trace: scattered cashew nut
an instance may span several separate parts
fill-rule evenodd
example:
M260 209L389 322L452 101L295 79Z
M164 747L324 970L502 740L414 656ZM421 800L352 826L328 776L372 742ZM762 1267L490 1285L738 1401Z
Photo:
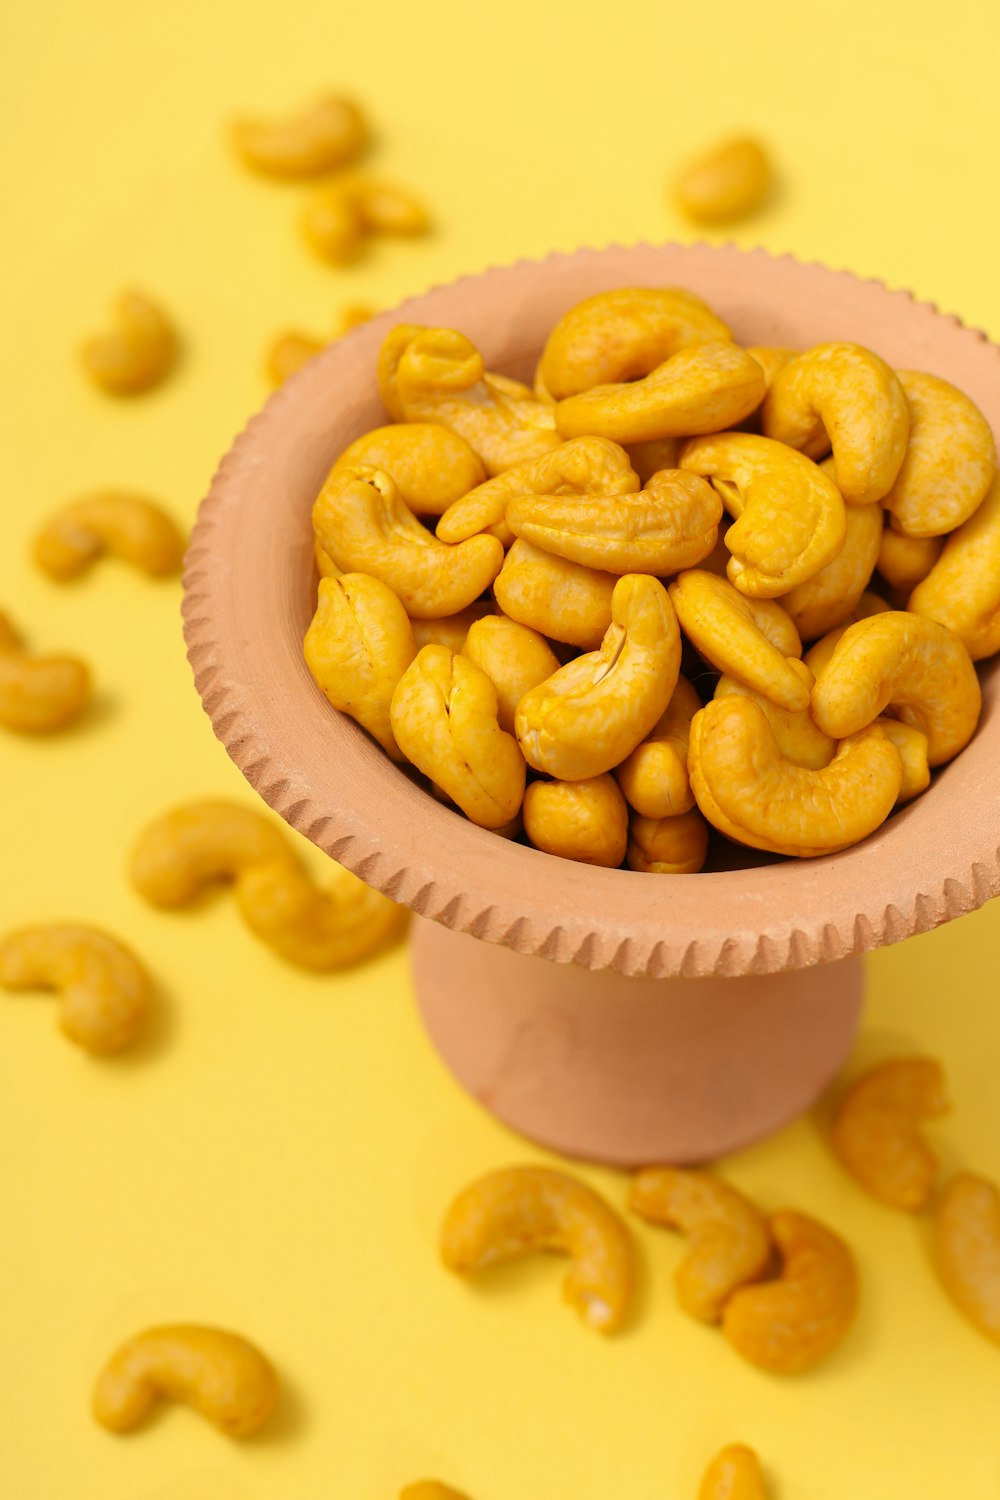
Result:
M81 349L82 364L93 381L111 395L129 395L144 392L156 386L168 375L176 360L177 340L173 326L158 305L142 293L130 289L120 296L116 305L118 326L114 332L88 340Z
M115 556L155 578L174 574L180 568L185 548L185 539L174 521L158 504L130 492L102 491L71 503L50 520L37 536L34 552L36 563L56 581L69 581L86 572L97 558L103 555Z
M230 1438L245 1438L260 1428L272 1414L280 1392L274 1368L257 1347L239 1335L218 1328L195 1325L173 1325L149 1329L125 1342L113 1355L99 1377L93 1395L93 1413L100 1425L117 1434L129 1433L145 1419L158 1398L187 1403Z
M120 940L90 926L53 923L12 932L0 941L0 986L10 990L51 989L61 993L59 1024L66 1037L94 1055L110 1055L124 1050L136 1039L145 1018L151 995L151 979L142 964Z
M324 340L296 331L289 331L274 337L267 352L266 367L268 378L274 387L278 387L327 347L328 340ZM370 320L375 314L374 308L364 305L349 305L342 313L339 327L333 338L341 337L355 327Z
M320 257L334 264L347 264L357 258L371 234L418 236L427 232L430 219L423 205L411 192L396 185L362 176L337 177L318 189L307 202L303 212L302 225L305 237Z
M76 721L89 705L92 692L90 671L83 662L73 657L33 657L24 650L22 639L7 616L0 612L0 726L17 732L44 733L61 730Z
M920 1122L948 1112L943 1070L936 1060L923 1057L898 1057L873 1066L852 1083L838 1104L831 1135L838 1157L863 1188L888 1206L910 1212L925 1208L932 1195L940 1163L920 1132Z
M944 1288L957 1307L982 1334L1000 1344L1000 1192L993 1183L972 1173L963 1172L952 1178L945 1187L935 1207L933 1229L936 1264Z
M252 119L239 120L232 126L232 139L238 153L248 167L264 175L286 179L304 179L320 176L345 164L358 156L368 141L369 131L362 112L354 102L340 95L329 94L321 97L295 117L277 122Z
M703 1479L699 1492L698 1500L767 1500L767 1493L759 1460L753 1449L741 1444L732 1444L722 1449L709 1466Z
M746 216L758 208L771 187L773 174L768 154L757 140L750 137L738 137L714 147L687 165L680 174L674 190L678 206L687 217L701 223L711 224L727 222Z

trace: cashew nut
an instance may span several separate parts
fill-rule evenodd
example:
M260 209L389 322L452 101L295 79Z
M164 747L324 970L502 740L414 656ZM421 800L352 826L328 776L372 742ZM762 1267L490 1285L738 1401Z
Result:
M877 614L889 612L892 607L876 593L866 590L849 616L837 627L828 632L808 649L803 658L815 678L819 677L832 656L837 644L851 624Z
M99 1377L93 1395L93 1415L102 1426L117 1434L129 1433L145 1419L158 1398L187 1403L228 1436L243 1439L260 1428L271 1415L278 1400L279 1388L275 1371L261 1351L241 1336L221 1329L197 1325L174 1325L149 1329L128 1340L113 1355Z
M520 539L514 542L493 585L496 602L504 614L551 639L590 650L599 645L611 623L612 598L617 580L613 575L558 558Z
M177 339L172 325L158 305L142 293L130 289L120 296L116 305L118 327L114 332L88 340L81 348L81 357L85 369L95 383L110 394L129 395L147 391L160 383L171 370L177 356Z
M520 810L525 788L525 763L515 738L500 728L498 697L493 683L475 662L440 645L424 646L399 681L392 698L391 721L398 745L411 763L431 779L457 804L470 820L485 828L499 828L511 821Z
M478 602L452 616L431 620L411 620L410 624L417 650L428 644L443 645L458 655L463 651L470 629L475 622L493 613L493 602Z
M249 868L276 860L292 858L289 841L271 820L255 810L227 801L210 799L186 804L158 818L145 829L133 851L130 869L131 879L137 890L150 904L163 909L178 909L192 904L209 884L232 881Z
M973 660L991 656L1000 649L1000 479L999 475L994 481L986 498L975 513L947 539L941 557L910 597L908 608L917 614L936 621L952 630L965 644Z
M723 675L715 685L714 698L718 700L735 694L746 697L755 702L768 722L782 756L797 765L818 771L830 764L837 750L837 742L817 728L807 707L801 711L794 713L773 703L764 695L755 691L734 677ZM790 659L788 665L802 681L807 692L811 692L815 679L806 662Z
M933 1230L937 1269L945 1290L962 1313L987 1337L1000 1343L1000 1192L991 1181L964 1171L952 1178L945 1187L935 1208Z
M313 506L313 526L320 543L333 562L345 572L365 572L382 581L396 594L411 617L439 618L457 613L478 598L497 576L504 559L503 545L493 536L476 536L452 548L437 540L404 504L390 475L375 467L335 467L328 476Z
M734 1349L754 1365L775 1374L798 1374L818 1364L840 1344L852 1324L858 1297L858 1280L854 1259L847 1245L831 1230L805 1214L784 1210L768 1219L769 1232L783 1263L778 1279L740 1288L727 1300L722 1319L723 1332Z
M560 663L542 636L537 632L502 615L489 615L470 625L462 651L486 673L497 691L500 726L509 733L514 732L517 705L526 692L542 683L559 669Z
M695 807L686 812L661 818L631 817L626 858L627 868L637 872L668 875L697 873L704 867L708 845L708 828L704 819Z
M760 143L751 137L739 137L713 147L688 164L679 175L675 189L678 206L685 215L696 222L710 224L728 222L745 216L757 209L770 190L773 175L769 157Z
M524 1165L492 1172L465 1188L450 1206L442 1227L441 1252L445 1267L464 1276L533 1250L550 1250L567 1254L573 1263L564 1281L564 1296L590 1326L606 1334L618 1330L627 1312L633 1285L633 1256L628 1231L619 1216L589 1187L564 1172Z
M306 634L303 647L306 664L318 686L333 706L357 720L382 746L394 760L402 758L391 728L390 705L394 689L417 652L409 619L398 598L387 585L364 573L348 573L320 581L317 610Z
M880 547L886 534L880 510L872 506L846 508L845 514L846 530L844 544L838 555L817 573L781 597L781 603L791 617L802 639L813 640L839 625L854 611L871 578L877 562L881 562Z
M336 579L344 575L324 550L318 538L314 538L314 558L320 579Z
M678 1299L685 1311L699 1320L712 1323L720 1321L725 1303L737 1288L762 1279L771 1261L771 1245L765 1220L753 1204L742 1193L710 1173L659 1167L642 1170L632 1178L629 1206L649 1222L679 1229L690 1239L690 1251L674 1275Z
M684 632L699 652L718 670L737 678L782 707L797 713L807 709L810 698L801 677L790 662L801 655L801 644L794 624L778 602L745 597L725 579L704 570L683 571L669 586L670 597Z
M700 697L685 677L679 676L666 710L649 734L615 770L616 779L630 806L645 819L654 820L673 818L690 810L693 804L687 768L691 718L702 706Z
M849 343L828 343L815 346L790 362L774 381L764 401L762 416L764 434L817 460L833 450L837 488L847 504L867 504L880 500L891 491L905 457L910 424L908 403L898 377L876 354L858 345Z
M374 467L390 475L403 502L417 515L441 515L484 481L485 473L481 462L469 446L457 433L437 423L416 422L389 425L374 429L354 441L338 458L334 468ZM442 535L439 527L438 539L448 542L466 539Z
M981 687L967 649L946 627L907 612L889 611L852 624L844 633L818 678L812 693L812 714L818 726L838 740L854 734L892 705L897 717L928 735L928 762L932 768L951 759L971 740L981 711Z
M116 491L102 491L86 497L67 506L49 521L37 536L34 552L36 562L53 580L66 581L80 577L100 555L114 555L153 577L163 577L177 572L183 559L185 540L176 524L159 505L135 494Z
M0 726L20 732L41 733L62 730L80 717L89 704L92 690L90 672L84 662L72 657L32 657L24 651L22 639L7 616L0 612Z
M151 983L145 968L123 943L106 933L85 925L51 924L11 932L0 943L0 986L10 990L50 989L61 993L59 1024L67 1038L95 1055L112 1055L131 1045L140 1031L150 1001Z
M612 620L599 650L574 659L521 699L516 712L516 735L526 760L533 768L564 780L581 780L600 775L618 765L648 734L665 710L679 675L681 642L677 620L665 589L656 579L641 575L625 575L615 586L612 602Z
M928 738L924 732L909 724L883 714L876 721L898 752L902 766L902 780L896 804L901 805L926 790L931 780L931 771L928 759Z
M850 1086L839 1103L832 1129L833 1146L846 1168L867 1191L888 1206L907 1211L919 1211L930 1202L939 1167L938 1159L920 1132L920 1121L947 1113L948 1106L943 1070L936 1060L923 1057L902 1057L887 1060L867 1070Z
M624 860L628 838L628 811L622 794L612 775L604 774L592 778L573 782L555 781L535 781L526 788L523 811L525 832L533 846L547 853L599 866L617 868Z
M754 358L763 370L766 390L769 390L778 374L803 351L785 346L748 346L746 352Z
M266 362L267 375L272 385L278 387L316 356L322 353L328 342L297 331L290 331L277 336L269 346ZM371 307L363 305L350 305L342 312L339 329L332 337L339 338L355 327L371 319L375 314Z
M814 577L840 554L846 538L845 506L836 486L822 469L792 449L768 438L746 433L724 433L694 440L684 447L681 468L713 479L727 508L737 519L724 536L732 556L727 569L729 580L747 596L773 599Z
M940 556L945 544L943 538L937 537L920 538L906 535L886 525L882 530L876 567L884 580L900 594L905 596L928 575Z
M629 461L641 484L645 485L660 470L678 468L683 439L679 437L667 437L628 445L626 451Z
M269 176L287 179L302 179L320 176L356 158L368 142L369 132L363 114L354 102L340 95L324 95L296 117L278 122L247 119L234 122L231 136L238 154L251 169Z
M339 177L319 188L306 203L301 224L306 238L320 257L335 264L347 263L357 258L368 236L380 233L415 237L427 232L429 219L423 204L409 190L364 176L353 175Z
M759 1460L754 1450L742 1444L733 1444L723 1448L711 1463L702 1481L697 1500L767 1500L767 1493Z
M884 501L895 527L912 538L940 537L968 520L984 499L996 471L996 453L992 430L977 406L962 392L942 378L922 372L900 371L897 376L908 402L910 422L909 438L903 463Z

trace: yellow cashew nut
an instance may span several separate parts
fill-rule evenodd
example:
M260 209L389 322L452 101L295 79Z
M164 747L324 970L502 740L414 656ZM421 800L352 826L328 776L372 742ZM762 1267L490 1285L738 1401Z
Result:
M925 733L911 725L883 714L876 721L898 752L902 766L902 780L896 804L905 803L926 790L931 780L931 771L928 759L928 739Z
M617 580L613 575L558 558L518 538L507 554L503 567L494 581L494 594L497 604L504 614L554 640L590 650L599 646L611 622L613 593Z
M500 728L497 692L489 678L473 661L442 646L424 646L400 680L393 695L391 709L392 728L403 754L453 800L470 820L485 828L500 828L511 821L521 808L525 785L525 763L515 738Z
M945 544L941 537L918 538L906 535L888 526L883 528L879 549L877 567L881 576L890 586L901 594L907 594L928 575L940 556Z
M917 614L936 621L952 630L964 643L974 661L991 656L1000 649L1000 479L999 475L994 481L986 498L975 513L947 539L941 557L909 598L908 608Z
M850 1086L839 1103L832 1128L833 1145L844 1166L867 1191L888 1206L910 1212L925 1208L931 1198L939 1167L938 1159L920 1132L920 1122L948 1112L943 1070L935 1059L920 1057L892 1058L867 1070Z
M335 579L343 576L342 572L324 550L318 539L314 537L314 544L313 553L316 566L320 579Z
M493 602L477 602L454 615L432 620L411 620L410 624L417 650L428 644L444 645L456 654L462 653L471 627L475 622L493 614Z
M22 639L7 616L0 612L0 726L15 731L29 733L46 733L63 729L78 719L88 706L92 694L90 671L83 662L73 657L32 657L24 649Z
M93 1394L93 1413L98 1422L113 1433L125 1434L139 1426L159 1398L188 1404L227 1436L243 1439L259 1429L272 1414L280 1391L275 1371L261 1351L242 1336L217 1328L198 1325L174 1325L149 1329L130 1339L115 1352L100 1375Z
M612 620L599 651L576 658L522 698L516 713L516 735L526 760L533 768L564 780L582 780L599 775L619 764L648 734L665 710L679 675L681 642L676 616L663 585L646 575L625 575L615 586L612 602Z
M446 1268L464 1276L534 1250L558 1251L571 1257L572 1265L564 1281L564 1296L590 1326L606 1334L618 1330L627 1312L633 1288L633 1255L627 1229L617 1214L592 1189L564 1172L528 1166L497 1170L477 1180L458 1195L447 1212L441 1231L441 1255Z
M891 611L891 606L876 593L866 590L849 616L839 626L828 632L808 649L803 658L815 678L819 677L832 656L837 644L851 624L880 613L885 613Z
M943 1286L954 1303L976 1328L988 1338L1000 1343L1000 1192L992 1182L971 1173L962 1172L948 1182L935 1208L933 1229L936 1264Z
M790 712L801 712L809 706L809 692L789 659L798 659L802 648L795 626L780 604L775 601L745 598L726 580L704 570L683 571L669 586L669 593L682 628L696 649L719 671L734 676Z
M373 430L356 439L338 458L334 468L372 467L387 473L394 481L401 499L417 515L440 515L486 479L483 465L467 443L449 428L435 423L416 422L388 425ZM450 542L465 538L444 536L438 530L439 539Z
M909 438L903 463L883 503L893 518L893 526L913 538L937 537L951 531L969 519L985 497L996 471L996 453L992 430L977 406L963 392L939 377L921 372L899 371L898 378L908 402L910 421Z
M177 909L189 905L211 884L235 880L242 872L254 866L292 857L289 842L279 828L267 817L250 808L222 800L207 799L179 806L148 825L138 840L131 857L130 874L134 886L149 903L161 909Z
M732 1295L723 1312L722 1327L728 1342L749 1362L774 1374L796 1374L813 1367L833 1352L847 1334L853 1320L858 1298L858 1278L853 1256L839 1235L806 1215L785 1210L770 1217L768 1228L783 1264L778 1279L741 1288Z
M499 708L499 721L505 732L514 733L516 707L524 695L559 670L560 663L542 636L537 632L501 615L489 615L470 625L464 644L460 649L486 673L496 689Z
M318 354L322 353L328 342L297 331L290 331L277 336L272 342L267 353L266 367L268 378L273 386L278 387ZM348 305L343 311L335 338L341 337L353 328L371 319L376 311L368 305Z
M324 973L355 966L392 942L402 932L409 913L345 869L339 869L330 889L319 891L308 876L286 857L250 867L236 878L235 893L240 912L251 931L287 961L303 969Z
M879 508L867 507L848 507L845 514L846 530L844 544L838 555L817 573L781 597L781 603L791 617L802 639L813 640L839 625L853 612L861 598L881 557L880 548L886 533Z
M649 1222L681 1230L690 1239L690 1251L674 1275L679 1303L693 1318L712 1323L720 1321L725 1303L736 1289L763 1278L771 1259L771 1244L765 1220L753 1204L740 1192L711 1173L658 1167L642 1170L632 1178L629 1206Z
M400 498L394 481L382 470L362 466L332 469L313 507L313 526L320 544L336 566L347 572L364 572L382 581L396 594L411 617L444 617L458 612L478 598L496 577L504 560L503 545L494 537L478 536L451 548L427 531Z
M837 750L837 742L817 728L807 707L796 714L780 707L736 678L724 675L716 683L714 694L716 701L735 694L746 697L756 704L768 722L781 754L794 764L818 771L830 764ZM806 662L790 659L788 665L802 681L807 692L811 692L815 679Z
M624 860L628 838L628 809L614 777L603 775L575 782L535 781L526 788L523 811L525 832L533 846L549 854L609 868L617 868Z
M741 1444L732 1444L722 1449L709 1466L703 1479L699 1492L698 1500L767 1500L767 1493L759 1460L753 1449Z
M131 1045L140 1031L150 1001L151 983L145 968L123 943L106 933L85 925L51 924L15 931L0 941L0 986L10 990L51 989L61 993L59 1025L68 1038L94 1055L112 1055Z
M945 627L907 612L889 611L852 624L844 633L818 678L812 694L812 715L821 729L839 739L855 734L892 704L898 718L927 734L929 765L935 767L951 759L969 742L977 725L981 708L981 692L975 670L964 644Z
M704 866L708 848L708 826L696 807L684 813L660 818L633 816L630 821L626 858L627 867L636 872L667 875L698 873Z
M301 224L307 240L321 257L335 264L348 263L358 255L367 236L373 233L415 236L425 233L429 226L429 218L423 205L411 192L396 185L361 176L340 177L318 189L306 203Z
M678 178L675 189L677 203L683 213L697 222L709 224L728 222L752 213L767 195L772 183L772 167L767 153L758 141L750 137L739 137L713 147L687 165Z
M81 358L85 369L95 383L110 394L127 395L144 392L159 384L171 370L177 356L177 339L172 325L158 305L141 292L130 290L120 296L116 305L118 327L114 332L88 340L81 349Z
M769 438L743 433L725 433L696 439L685 446L680 467L714 480L726 505L737 518L724 537L732 556L727 569L729 580L747 596L769 598L784 594L815 576L839 555L846 538L845 506L836 486L822 469L797 452Z
M778 374L803 351L785 346L747 346L746 352L754 358L763 370L766 390L769 390Z
M652 820L671 818L689 811L693 804L687 768L690 722L702 705L699 695L683 676L679 676L666 710L649 734L615 770L615 776L628 803L642 817Z
M829 343L815 346L789 363L776 377L764 401L762 418L764 434L818 460L832 449L837 487L847 504L870 504L889 494L904 461L910 424L909 407L899 379L880 357L856 343Z
M231 129L234 147L247 166L264 175L285 179L303 179L320 176L354 159L367 144L369 132L363 114L353 101L340 95L330 94L321 97L295 117L277 122L246 119L236 121Z
M115 556L153 577L169 576L180 568L185 548L185 540L176 524L158 504L129 492L103 491L71 503L50 520L37 536L34 551L35 561L53 580L66 581L80 577L101 554Z

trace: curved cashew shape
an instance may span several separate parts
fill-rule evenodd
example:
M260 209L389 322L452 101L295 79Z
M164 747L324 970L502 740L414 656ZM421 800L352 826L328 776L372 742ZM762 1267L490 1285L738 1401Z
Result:
M424 1480L407 1486L400 1492L399 1500L469 1500L464 1494L441 1482L432 1480Z
M679 208L689 218L699 223L714 224L728 222L752 213L766 196L771 186L773 175L769 157L759 142L751 137L739 137L713 147L686 166L676 182L675 195Z
M988 1338L1000 1343L1000 1192L993 1183L972 1173L962 1172L948 1182L935 1208L933 1229L936 1264L943 1286L954 1303L976 1328Z
M891 610L891 606L876 593L866 590L847 619L837 627L828 632L808 649L803 658L815 678L819 677L831 658L837 644L851 624Z
M769 1232L783 1262L779 1278L739 1289L731 1296L723 1311L722 1328L729 1343L749 1362L774 1374L798 1374L820 1363L842 1342L852 1323L858 1299L858 1280L854 1259L847 1245L831 1230L805 1214L784 1210L768 1219Z
M902 766L902 780L896 805L901 805L926 790L931 780L931 771L928 759L928 739L926 734L911 725L885 715L880 715L877 722L899 754Z
M574 782L554 781L535 781L526 788L523 811L525 831L532 845L548 854L608 868L617 868L624 860L629 831L627 806L614 778L607 773L591 778Z
M35 561L49 576L58 581L69 581L86 572L95 560L102 555L115 556L153 577L163 577L177 572L183 559L185 540L177 525L160 506L140 496L127 492L105 491L88 496L68 505L49 521L37 536L34 551Z
M324 973L355 966L389 944L401 933L409 913L345 869L339 869L331 889L319 891L306 873L286 857L250 867L238 876L234 889L240 912L251 931L288 962L307 970Z
M845 1167L868 1192L890 1207L912 1212L925 1208L931 1198L940 1162L919 1131L920 1121L945 1114L949 1109L942 1067L935 1059L920 1057L892 1058L867 1070L849 1087L839 1103L832 1127L833 1147Z
M378 233L411 236L424 234L429 226L429 217L422 203L411 192L396 185L362 176L338 177L318 189L306 203L303 214L302 225L305 236L320 257L335 264L344 264L356 259L369 235Z
M333 468L371 467L386 473L391 477L403 502L417 515L441 515L485 480L485 471L480 460L464 440L449 428L436 423L415 422L394 424L374 429L355 440L338 458ZM439 539L450 542L466 539L462 537L443 536L438 530Z
M666 710L650 733L615 770L615 776L629 805L644 818L654 820L674 818L690 810L694 801L687 770L688 748L691 720L702 705L700 697L685 677L679 676Z
M720 1321L724 1305L737 1288L762 1279L771 1261L771 1244L764 1217L744 1195L711 1173L660 1167L642 1170L632 1178L629 1206L649 1222L679 1229L689 1237L690 1251L676 1272L675 1281L679 1303L693 1318L712 1323Z
M622 1325L630 1302L634 1278L632 1249L626 1226L605 1201L583 1183L563 1172L528 1166L497 1170L477 1180L458 1195L447 1212L441 1231L441 1255L446 1268L464 1276L534 1250L558 1251L571 1257L572 1264L564 1282L564 1297L591 1327L608 1334Z
M767 1493L759 1460L754 1450L742 1444L733 1444L723 1448L711 1463L703 1479L699 1492L698 1500L767 1500Z
M772 852L806 858L836 852L864 839L884 821L897 801L903 777L899 754L879 725L873 724L841 742L830 765L816 771L797 765L784 756L761 708L747 696L735 695L714 700L693 719L689 763L692 787L701 813L721 832L740 843Z
M394 481L382 469L335 467L330 473L313 506L313 526L321 546L337 566L346 572L364 572L382 581L397 595L411 618L437 618L457 613L478 598L495 578L505 559L502 545L495 537L477 536L452 548L429 533L402 501Z
M176 360L177 340L173 326L159 306L141 292L130 290L121 295L116 304L118 327L114 332L88 340L81 348L81 358L85 369L95 383L110 394L129 395L144 392L159 384L169 373Z
M696 649L719 671L734 676L790 712L801 712L809 706L809 694L791 660L801 656L801 643L794 625L780 604L775 601L745 598L725 579L704 570L685 571L669 584L669 593L682 628Z
M51 924L15 931L0 941L0 986L10 990L51 989L61 993L59 1024L66 1037L94 1055L112 1055L129 1046L139 1034L151 997L151 983L145 968L123 943L106 933L85 925Z
M999 475L994 481L986 498L975 513L947 539L941 556L924 580L917 585L908 602L908 609L947 627L963 641L974 661L991 656L1000 649L1000 479Z
M516 734L526 761L535 769L564 780L582 780L600 775L618 765L648 734L666 709L680 672L681 640L676 616L662 583L645 575L627 575L616 584L612 601L612 620L599 651L576 658L522 698L516 712Z
M255 810L228 801L208 799L179 806L146 826L131 855L130 874L133 885L150 904L162 909L178 909L193 903L210 884L233 881L249 868L282 859L291 862L293 858L289 841L271 820Z
M845 513L846 532L843 546L839 554L816 574L781 597L781 603L791 617L803 640L814 640L840 624L855 610L881 557L880 547L886 534L880 510L873 507L848 507Z
M888 526L883 528L878 554L877 567L882 578L900 594L906 595L927 576L941 555L945 542L941 537L918 538L906 535Z
M275 1371L261 1351L241 1336L221 1329L197 1325L173 1325L149 1329L127 1341L113 1355L99 1377L93 1395L93 1415L102 1426L117 1434L129 1433L143 1421L159 1398L188 1404L229 1437L244 1438L259 1429L271 1415L278 1400L279 1388Z
M364 573L348 573L336 578L326 578L320 581L317 609L304 640L303 650L307 666L316 683L333 707L351 716L376 739L393 759L402 759L391 728L390 705L395 687L418 651L409 619L397 596L384 583Z
M584 437L561 444L540 457L517 464L475 488L471 487L451 505L438 524L437 535L442 541L454 543L503 524L508 504L522 496L554 494L580 496L594 493L605 497L635 492L639 489L639 480L624 449L604 438Z
M559 669L560 663L543 637L537 632L501 615L489 615L475 622L469 628L462 652L485 672L495 687L498 699L500 725L508 733L514 732L517 705L525 694L545 681Z
M552 406L536 398L528 389L486 373L482 357L468 338L452 330L403 324L393 329L384 342L379 357L378 378L384 404L394 421L439 421L462 436L482 461L488 474L495 475L517 463L535 458L560 445Z
M24 650L22 639L9 619L0 611L0 726L17 732L38 733L53 732L65 728L80 717L89 704L92 692L90 671L84 663L75 657L32 657Z
M246 119L236 121L232 128L233 145L247 166L264 175L286 179L304 179L321 176L356 158L368 142L369 130L363 114L353 100L331 94L320 98L294 118L276 122Z
M492 601L475 603L454 615L432 620L411 620L410 624L417 650L428 644L443 645L456 654L462 654L472 625L493 613Z
M870 504L889 494L904 461L910 425L909 406L899 380L887 364L871 351L852 343L829 343L815 346L788 364L775 379L764 401L762 416L764 434L817 460L833 449L837 489L848 504Z
M839 555L846 538L845 506L835 485L822 469L788 447L764 437L743 433L723 433L687 443L681 457L681 468L715 480L726 506L737 518L724 537L732 557L726 571L731 582L749 597L771 598L786 593L815 576Z
M519 538L510 549L493 586L496 603L505 615L553 640L591 650L599 646L611 623L613 595L617 579L609 573L585 567L554 556Z
M708 826L696 807L684 813L661 818L634 816L630 820L626 859L627 868L636 872L666 875L698 873L704 866L708 848Z
M716 700L735 695L746 697L756 704L768 722L782 756L797 765L819 771L829 765L837 751L837 742L816 727L808 708L796 713L780 707L736 678L724 675L716 683L714 694ZM807 692L811 692L815 680L811 671L805 662L791 659L788 664L803 683Z
M758 363L739 346L727 341L704 341L684 347L643 378L628 383L599 385L556 403L555 422L564 439L594 433L624 443L638 443L666 437L718 432L735 424L758 408L765 394L763 373Z
M903 463L889 492L884 496L884 505L893 517L893 526L915 538L939 537L967 521L984 499L996 472L996 452L992 430L978 407L963 392L939 377L921 372L899 371L898 378L908 402L910 421L909 438Z
M968 743L976 729L981 709L981 688L966 647L947 628L913 614L891 610L849 626L817 679L812 695L812 714L819 727L839 740L857 732L892 705L901 720L923 731L928 737L928 762L933 767L950 760Z
M442 646L428 645L420 651L397 685L391 704L392 727L402 752L479 826L496 829L510 822L521 808L525 786L525 764L515 738L500 728L497 692L486 673L465 656L458 656Z

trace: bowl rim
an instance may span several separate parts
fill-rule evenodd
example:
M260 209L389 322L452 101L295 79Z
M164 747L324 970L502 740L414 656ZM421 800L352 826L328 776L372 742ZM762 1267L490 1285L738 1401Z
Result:
M538 286L539 277L593 273L613 285L649 284L654 263L659 284L682 283L694 273L777 282L801 295L851 300L916 327L931 345L945 340L957 360L994 362L982 376L998 393L986 415L1000 432L1000 346L930 303L882 282L757 248L668 242L562 252L469 274L409 299L337 340L270 396L224 456L199 511L185 562L183 613L187 652L199 694L217 736L251 785L292 827L373 886L444 926L539 957L642 977L723 977L775 973L833 961L902 940L978 908L1000 892L1000 804L990 751L1000 720L989 696L977 737L940 776L930 795L904 808L870 838L840 854L724 872L664 878L574 864L495 837L434 801L389 761L357 725L328 706L304 671L267 683L273 639L248 617L247 570L273 564L273 538L254 537L240 510L266 503L267 464L309 408L314 418L341 369L368 367L386 330L398 321L449 321L439 304L507 282ZM326 710L330 718L325 776L304 764L303 727ZM275 592L270 620L291 641L288 597Z

